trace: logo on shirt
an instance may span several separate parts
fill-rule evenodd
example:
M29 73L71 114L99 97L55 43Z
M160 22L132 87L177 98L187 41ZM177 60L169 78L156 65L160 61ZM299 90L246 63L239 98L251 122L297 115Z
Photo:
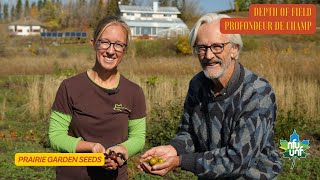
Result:
M131 110L125 107L121 104L115 104L113 110L121 112L126 111L131 112Z
M295 165L295 158L306 158L307 155L310 155L304 151L310 148L309 145L309 140L303 140L301 143L299 140L299 136L296 131L297 130L294 130L292 135L290 135L290 141L288 142L285 140L280 140L280 144L281 146L279 148L285 151L281 153L284 155L284 158L290 158L292 161L291 169L293 169Z

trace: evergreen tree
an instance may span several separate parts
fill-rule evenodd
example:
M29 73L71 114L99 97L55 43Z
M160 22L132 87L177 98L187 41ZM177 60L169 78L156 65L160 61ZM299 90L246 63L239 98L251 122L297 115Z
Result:
M291 3L296 4L302 4L304 2L301 0L293 0L293 2Z
M24 14L25 18L26 17L30 15L30 9L29 4L29 0L27 0L25 1Z
M170 6L170 0L160 0L159 6L165 7Z
M16 13L15 6L12 6L11 9L11 21L15 21L16 19Z
M121 5L129 5L130 4L130 0L122 0L121 3Z
M40 12L43 7L43 1L42 0L38 0L38 5L37 3L38 8L38 12L39 10Z
M22 16L22 4L21 0L18 0L16 6L16 19L20 19Z
M3 11L3 15L4 21L8 21L9 17L9 9L8 4L4 4Z
M118 1L116 0L109 0L107 6L106 5L106 10L107 14L105 15L109 15L118 16L120 15L119 5L118 7Z
M249 9L249 6L248 6L250 2L248 1L250 0L238 0L238 3L239 11L244 11Z
M175 7L179 8L178 7L178 3L177 0L173 0L172 2L172 6Z

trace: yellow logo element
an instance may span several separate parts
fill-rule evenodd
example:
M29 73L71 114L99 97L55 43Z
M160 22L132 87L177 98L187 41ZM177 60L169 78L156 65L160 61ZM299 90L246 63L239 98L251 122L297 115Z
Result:
M129 112L130 114L131 110L130 110L122 105L123 104L115 104L113 110L122 112L124 110Z
M104 164L104 154L102 153L16 153L15 156L15 165L18 166L103 166Z

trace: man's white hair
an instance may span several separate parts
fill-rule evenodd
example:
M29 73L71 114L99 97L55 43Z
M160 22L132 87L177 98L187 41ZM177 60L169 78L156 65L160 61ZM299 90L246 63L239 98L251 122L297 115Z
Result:
M201 25L205 23L209 23L215 21L219 21L223 18L231 18L230 16L223 14L212 13L208 13L208 14L203 15L196 23L192 29L189 36L189 42L191 47L193 47L195 45L197 36L198 30ZM227 34L228 40L234 45L238 45L238 51L235 57L235 59L238 59L240 52L243 46L243 43L240 34Z

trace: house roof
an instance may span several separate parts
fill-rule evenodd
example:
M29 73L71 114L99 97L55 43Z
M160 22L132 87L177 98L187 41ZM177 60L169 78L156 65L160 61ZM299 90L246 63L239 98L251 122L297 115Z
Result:
M174 18L170 20L166 19L158 18L153 18L149 19L143 18L145 19L137 18L133 18L135 19L123 17L121 18L130 26L134 26L138 27L142 26L149 27L155 27L172 28L177 27L189 29L187 27L180 18Z
M153 7L149 6L139 6L123 5L119 5L120 12L132 12L149 13L161 13L176 14L180 14L180 11L175 7L158 7L157 11L154 11Z
M25 17L23 18L18 20L14 22L10 23L10 25L22 25L31 26L29 25L38 26L44 26L41 22L37 20L30 17Z

